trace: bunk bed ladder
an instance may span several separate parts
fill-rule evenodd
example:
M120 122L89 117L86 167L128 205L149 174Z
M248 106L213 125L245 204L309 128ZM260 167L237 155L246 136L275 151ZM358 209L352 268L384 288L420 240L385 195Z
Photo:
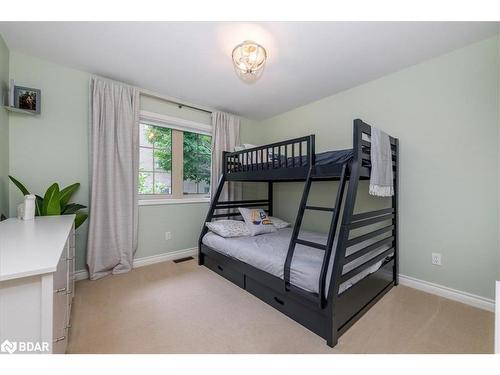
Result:
M318 298L320 308L325 307L326 300L324 291L327 271L333 245L345 188L347 171L347 163L343 165L335 202L335 207L324 207L307 205L307 202L312 182L315 182L313 173L314 164L309 170L305 184L296 219L292 233L284 267L284 273L285 291L290 291L290 275L291 263L295 249L297 244L319 249L325 251L320 276ZM306 210L328 211L332 213L327 240L325 244L308 241L300 239L299 236L304 214Z

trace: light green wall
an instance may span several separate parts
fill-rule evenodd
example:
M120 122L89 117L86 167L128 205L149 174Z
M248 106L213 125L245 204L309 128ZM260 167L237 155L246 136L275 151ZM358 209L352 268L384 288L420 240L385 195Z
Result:
M9 51L0 34L0 104L2 107L0 107L0 214L9 215L8 186L9 154L9 119L7 110L4 109L3 106L7 101L9 76Z
M75 70L22 54L11 50L10 59L10 76L20 85L39 88L42 92L42 110L40 116L25 116L17 114L10 115L10 169L10 173L25 183L29 188L38 193L43 192L54 180L63 185L78 181L82 184L74 199L83 204L88 205L88 109L88 90L90 73ZM171 251L186 249L197 246L198 235L204 218L208 209L208 203L144 206L139 207L139 246L135 257L151 256ZM186 108L180 109L176 106L161 100L143 96L141 100L141 109L206 123L210 123L210 115ZM77 269L84 269L87 232L87 223L77 230ZM10 215L15 217L17 205L22 201L22 196L11 183L10 192ZM242 132L245 132L251 122L242 118ZM165 231L171 231L172 240L165 241Z
M498 38L493 38L469 46L352 89L293 110L262 122L258 125L261 143L265 143L315 133L317 152L352 147L352 119L359 118L399 138L401 147L400 164L400 270L402 274L491 298L494 294L494 281L498 271L499 253L498 185L499 177L499 52ZM277 187L277 214L291 221L295 215L302 184L282 184ZM332 202L336 185L324 183L311 198L318 203ZM438 267L431 264L431 252L443 253L443 267ZM324 221L317 217L309 222L309 228L324 230ZM358 210L366 207L366 183L363 198ZM385 204L372 197L376 204Z
M21 180L33 192L43 194L51 183L56 182L63 186L76 182L81 182L81 187L74 197L74 201L88 206L88 96L89 74L57 65L11 51L10 56L10 77L19 85L41 89L41 114L37 116L30 116L14 113L10 113L10 174ZM87 233L87 222L77 230L77 269L83 268ZM22 201L22 194L10 183L10 215L15 217L17 205Z

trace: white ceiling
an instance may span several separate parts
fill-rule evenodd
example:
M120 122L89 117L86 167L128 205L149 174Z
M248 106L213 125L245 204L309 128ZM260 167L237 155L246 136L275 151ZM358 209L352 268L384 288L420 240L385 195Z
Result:
M71 67L119 80L186 101L236 113L252 119L263 119L355 86L498 33L498 23L466 22L277 22L254 23L182 22L103 22L99 23L49 22L0 22L0 32L11 49ZM252 39L261 44L268 50L268 63L260 80L249 86L238 79L232 67L230 55L233 47L245 39Z

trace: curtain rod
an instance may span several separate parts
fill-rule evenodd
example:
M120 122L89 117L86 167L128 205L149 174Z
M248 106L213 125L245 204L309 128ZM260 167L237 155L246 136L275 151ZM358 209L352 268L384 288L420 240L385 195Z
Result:
M184 107L203 112L210 114L212 114L212 111L203 108L197 107L180 102L171 99L165 96L160 95L147 90L141 89L140 88L140 93L143 95L163 100L170 103L174 104L178 106L178 108L182 108Z
M176 105L180 108L184 107L203 112L210 114L214 113L211 110L197 107L177 101L176 101L171 98L167 96L162 95L136 86L132 86L139 90L140 94L151 97L163 100L171 103ZM118 81L115 81L109 78L100 76L95 74L94 77L105 80L114 82L123 83Z

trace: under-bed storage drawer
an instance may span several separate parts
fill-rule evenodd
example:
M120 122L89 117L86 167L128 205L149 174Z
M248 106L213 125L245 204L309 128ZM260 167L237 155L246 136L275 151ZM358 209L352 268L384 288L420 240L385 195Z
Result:
M239 286L244 289L245 282L245 278L244 274L238 271L230 266L223 260L217 260L212 258L208 256L205 256L204 261L204 265L213 271Z
M317 310L310 309L303 304L256 281L246 276L245 289L249 292L268 304L287 315L320 336L325 338L325 315L323 315Z

